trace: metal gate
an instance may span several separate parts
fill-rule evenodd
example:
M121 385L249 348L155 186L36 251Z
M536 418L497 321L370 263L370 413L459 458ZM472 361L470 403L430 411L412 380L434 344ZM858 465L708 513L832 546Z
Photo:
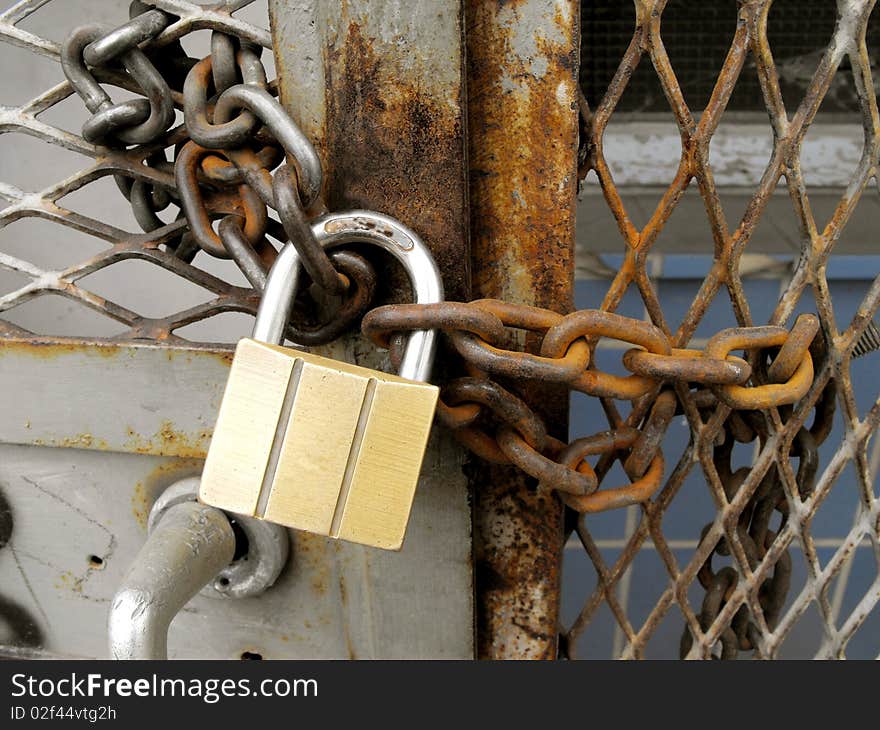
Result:
M566 647L587 646L593 622L607 606L619 631L613 651L625 657L656 656L654 638L674 654L668 636L688 626L680 648L682 656L709 657L716 646L729 658L747 649L757 657L796 656L844 657L848 644L858 657L878 654L871 617L878 598L876 476L880 451L868 445L877 425L876 389L868 386L871 359L853 360L853 351L877 309L876 258L860 260L871 280L860 286L838 286L845 265L831 254L847 247L847 227L862 205L871 217L880 138L874 78L878 40L872 2L796 3L730 3L635 2L634 29L606 87L585 89L595 102L582 104L585 120L582 174L594 175L619 230L625 256L601 303L606 309L643 304L646 316L670 331L677 346L693 346L705 319L732 318L740 325L789 323L798 311L818 312L827 349L812 389L792 414L771 411L766 438L734 447L734 465L751 467L736 491L719 464L716 442L726 409L700 413L691 391L677 387L691 433L688 444L663 444L674 467L661 491L642 510L630 512L612 550L601 546L604 527L581 517L575 531L599 578L564 633ZM675 125L678 135L658 136L636 147L659 166L672 173L640 222L641 201L614 180L632 177L607 148L617 115L646 107ZM785 494L788 516L779 532L764 546L749 544L741 516L771 483ZM680 206L686 210L685 226L699 230L706 261L663 255L664 232ZM617 4L587 3L584 39L613 34L626 11ZM684 295L687 309L662 297L663 275L690 278L700 283ZM743 154L730 156L725 126L741 122L743 108L758 110L749 134L732 137ZM655 586L650 599L634 612L632 599L641 589L640 577ZM785 48L796 35L802 44L810 32L822 39L819 49ZM763 249L755 233L769 225L778 245ZM750 278L775 272L781 284L762 287ZM826 441L802 447L805 428ZM740 200L730 195L718 178L734 181ZM850 124L828 133L821 125L842 119ZM601 76L601 62L584 68L593 80ZM875 237L862 229L864 249L871 252ZM618 415L608 403L609 418L636 420L633 414ZM805 462L816 459L814 487ZM678 32L663 46L667 24ZM710 494L713 516L699 501ZM685 207L688 190L701 201ZM783 255L778 244L788 241L790 251ZM642 557L646 548L657 553L651 560ZM819 151L810 142L821 136Z
M534 484L478 464L468 472L474 493L478 651L481 656L646 657L879 656L876 604L880 596L880 507L875 486L880 449L872 440L880 415L871 354L873 317L880 297L875 250L880 132L874 77L880 45L874 0L799 3L765 0L702 3L638 0L628 3L586 1L581 4L580 131L575 304L642 317L664 330L675 348L699 347L720 327L792 324L799 313L814 312L820 321L813 385L795 407L736 411L681 382L673 386L680 410L661 440L667 466L662 486L647 502L625 510L579 515L535 499ZM210 259L187 265L159 248L185 225L161 227L161 238L139 231L125 209L108 218L100 200L114 173L144 177L145 156L98 151L78 135L85 113L54 65L66 30L53 14L61 2L26 0L0 14L0 35L20 62L46 65L45 82L2 107L4 164L0 189L0 312L6 354L21 344L28 364L35 345L79 348L107 340L101 352L116 353L133 341L154 340L181 348L194 360L218 357L218 347L201 350L192 342L231 342L247 332L257 299L230 264ZM422 107L438 124L441 154L417 174L427 189L415 203L391 185L387 205L420 215L429 238L452 240L440 256L453 271L470 193L475 295L524 297L537 283L561 292L571 272L564 246L540 247L551 240L565 242L575 211L563 203L574 182L573 116L554 115L547 98L566 101L577 65L576 2L450 2L454 19L432 38L453 56L424 94L450 103ZM57 423L43 432L24 417L3 424L2 442L110 450L199 459L211 428L181 416L170 428L159 416L124 433L67 433ZM169 0L151 3L179 17L173 33L218 27L267 48L272 46L262 3L232 2L204 5ZM570 437L643 422L657 393L632 402L573 396ZM360 81L382 73L372 54L400 53L412 39L402 30L383 38L378 11L371 27L377 50L350 31L329 65L356 64ZM520 290L489 272L504 244L536 260ZM356 114L339 103L328 122L306 108L310 130L338 147ZM282 48L277 62L292 99L310 89L292 71L309 53ZM594 360L607 372L625 374L620 341L601 339ZM388 164L403 169L419 156L411 129L401 127L402 156ZM399 108L367 96L357 101L390 124L400 121ZM40 647L39 632L25 621L6 646ZM606 458L595 467L602 483L627 482L621 466ZM49 169L28 166L35 141L56 151ZM156 302L154 276L176 278L175 297ZM335 194L375 201L382 191L365 183ZM334 162L364 158L359 175L379 163L351 145ZM466 95L445 75L467 56ZM432 197L457 214L457 229L438 221ZM571 306L571 291L538 303L561 312ZM463 486L455 510L457 534L465 535ZM82 13L110 13L105 3L83 3ZM466 272L458 271L456 296L467 297ZM457 474L458 453L447 444L443 453ZM327 94L355 93L328 80ZM34 303L64 303L63 308L34 311ZM66 257L40 251L49 239ZM499 83L487 70L494 64L507 73ZM567 539L564 548L553 539L555 524ZM333 17L326 35L341 33ZM456 45L463 30L469 53ZM470 167L469 190L460 174Z

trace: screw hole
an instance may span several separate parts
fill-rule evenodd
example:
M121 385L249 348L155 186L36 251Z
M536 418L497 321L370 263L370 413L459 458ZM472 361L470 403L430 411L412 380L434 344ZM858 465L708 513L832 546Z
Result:
M105 565L103 558L96 555L90 555L88 558L88 563L91 568L96 569L103 569Z
M263 656L257 652L243 651L240 657L241 660L263 660Z

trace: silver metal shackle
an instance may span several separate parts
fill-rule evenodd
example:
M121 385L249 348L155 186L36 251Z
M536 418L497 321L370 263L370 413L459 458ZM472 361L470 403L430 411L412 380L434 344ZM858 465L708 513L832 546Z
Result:
M311 227L316 240L326 249L346 244L360 243L376 245L388 252L403 266L409 277L417 304L437 303L443 301L443 287L441 277L430 250L417 234L395 219L375 212L355 210L325 214L312 222ZM271 344L280 344L292 310L300 276L300 257L293 244L289 243L283 247L270 271L256 317L252 338ZM410 332L399 372L400 377L426 382L430 377L436 345L436 330L418 330Z

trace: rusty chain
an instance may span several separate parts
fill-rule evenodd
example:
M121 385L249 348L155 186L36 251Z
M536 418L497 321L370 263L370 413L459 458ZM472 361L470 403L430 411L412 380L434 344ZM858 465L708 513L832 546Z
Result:
M734 535L750 569L754 571L770 550L789 518L789 506L779 464L774 463L756 486L738 517ZM797 458L796 487L799 500L807 499L814 489L819 460L818 449L832 430L836 399L836 383L831 379L817 402L812 427L799 427L788 453L781 453L779 459ZM740 493L750 472L749 466L732 470L731 457L735 443L749 444L758 440L762 448L769 436L766 421L759 411L732 411L725 422L720 441L715 447L713 457L728 502L734 501ZM723 536L714 546L696 576L705 592L698 619L701 632L708 632L737 587L741 575L730 565L713 569L713 557L726 558L732 554L729 541ZM772 567L772 573L758 586L757 599L767 629L774 630L784 607L791 583L792 561L789 549L780 553ZM753 651L759 648L760 631L747 603L742 603L719 635L719 659L736 659L741 651ZM691 650L694 640L691 628L685 625L680 644L680 657L685 658ZM705 526L701 534L701 542L706 539L712 523ZM779 412L787 419L792 413L788 407ZM779 515L778 526L770 529L774 515Z
M174 15L139 2L132 2L129 22L114 29L93 23L70 32L62 48L62 66L66 76L92 114L83 127L83 138L95 144L121 149L135 148L145 152L145 164L159 175L173 174L174 185L116 175L117 185L130 202L136 221L146 231L156 231L167 224L158 214L173 204L179 208L176 219L185 218L188 226L165 244L167 250L189 264L199 253L234 260L252 287L260 292L278 251L271 241L293 243L314 286L303 287L295 320L288 325L287 338L308 346L329 343L357 322L372 302L377 280L370 262L354 252L341 250L327 255L314 238L308 220L323 211L318 200L322 184L322 165L313 147L277 101L259 56L263 49L213 29L210 55L202 59L188 58L179 40L157 47L152 44L175 19ZM120 87L137 94L135 99L115 103L101 84ZM174 128L176 109L183 111L184 123ZM278 213L280 224L269 216L270 207ZM173 163L166 158L167 147L173 148Z
M214 29L209 57L190 59L178 41L158 48L152 44L176 17L140 2L131 3L129 22L115 29L93 24L73 30L61 49L64 72L92 114L83 127L83 137L98 145L145 150L144 161L157 174L148 179L116 178L141 227L150 232L167 225L158 214L175 204L188 227L164 245L187 263L200 253L234 260L252 287L260 292L277 251L272 241L294 244L322 302L299 302L296 311L312 310L313 317L291 322L286 336L303 345L323 344L338 337L363 316L362 331L383 348L405 331L433 328L442 330L465 363L468 375L444 384L436 417L473 453L490 462L516 465L578 512L596 512L650 500L661 483L665 466L660 444L679 404L672 384L701 388L710 402L732 408L731 422L739 423L736 413L787 407L797 402L813 384L813 363L809 348L819 329L815 315L801 315L792 327L744 327L722 330L701 350L672 348L669 337L656 325L605 311L583 310L567 314L494 300L428 305L389 305L368 311L376 288L376 275L368 260L347 250L326 254L310 232L309 219L321 212L322 167L314 148L278 102L260 59L262 49ZM627 425L565 444L551 436L541 418L516 394L516 384L532 380L553 383L601 398L654 401L638 429ZM597 370L593 357L598 339L613 338L632 345L622 357L627 376ZM619 458L631 483L599 491L599 476L587 457ZM541 335L537 354L509 348L513 328ZM135 91L136 99L114 103L102 83ZM174 128L176 110L183 111L184 123ZM729 354L744 349L748 360ZM173 184L156 181L173 174ZM167 160L166 149L173 149L174 162ZM729 577L719 570L719 585ZM280 224L268 214L276 210ZM769 368L763 362L773 352Z
M362 331L379 346L389 347L395 333L427 328L441 329L467 366L470 375L450 381L442 388L437 417L467 449L489 462L516 465L546 488L557 491L567 506L580 513L597 512L643 502L654 494L662 482L664 462L660 444L679 403L673 389L664 386L680 383L705 389L704 403L723 404L737 412L786 407L799 401L813 383L813 359L809 349L819 329L818 319L809 313L799 316L790 332L783 327L742 327L723 330L708 340L705 350L675 349L661 329L650 323L599 310L581 310L565 315L542 309L492 300L480 300L468 303L447 302L433 305L388 305L374 309L363 319ZM624 426L565 444L549 436L543 420L513 392L516 383L532 380L557 383L594 396L633 401L658 395L639 429ZM636 346L624 352L621 363L631 374L624 377L597 369L591 360L597 341L605 336ZM596 471L585 459L592 456L620 458L631 484L599 491ZM542 335L538 355L506 348L511 328ZM772 362L758 374L747 360L730 354L734 349L744 349L755 364L772 352Z

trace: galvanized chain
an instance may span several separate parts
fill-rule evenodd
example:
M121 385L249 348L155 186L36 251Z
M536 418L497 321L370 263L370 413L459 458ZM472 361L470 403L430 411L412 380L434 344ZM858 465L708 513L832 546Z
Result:
M113 29L101 24L84 25L74 30L66 39L62 47L61 60L65 76L93 114L83 127L83 136L88 142L117 146L150 144L167 132L174 120L173 101L168 83L144 51L139 47L141 43L157 36L169 23L168 17L157 9L136 16L123 26ZM115 103L100 84L93 71L98 68L119 74L128 82L106 79L107 83L132 88L143 97ZM131 14L137 13L137 4L132 4Z
M297 313L310 312L313 316L296 318L288 327L287 337L307 346L331 342L358 320L371 303L376 285L375 272L366 258L342 249L328 255L315 241L308 220L322 211L319 203L323 174L317 153L274 96L274 89L259 58L263 49L219 31L212 31L210 55L200 60L188 57L178 41L160 48L151 45L176 17L137 1L130 5L131 20L115 29L93 24L73 30L63 45L62 63L65 74L92 114L83 127L83 138L93 143L142 153L147 166L166 174L173 171L175 186L116 176L117 185L131 203L135 218L145 231L154 231L167 225L158 214L174 203L189 226L165 244L167 250L189 264L201 250L214 257L233 259L254 289L260 292L277 251L270 238L280 243L290 240L297 249L319 300L305 298ZM100 83L120 86L141 96L115 104ZM174 128L175 109L183 110L184 124ZM173 147L174 162L167 161L165 148ZM280 225L268 215L269 207L277 211Z

